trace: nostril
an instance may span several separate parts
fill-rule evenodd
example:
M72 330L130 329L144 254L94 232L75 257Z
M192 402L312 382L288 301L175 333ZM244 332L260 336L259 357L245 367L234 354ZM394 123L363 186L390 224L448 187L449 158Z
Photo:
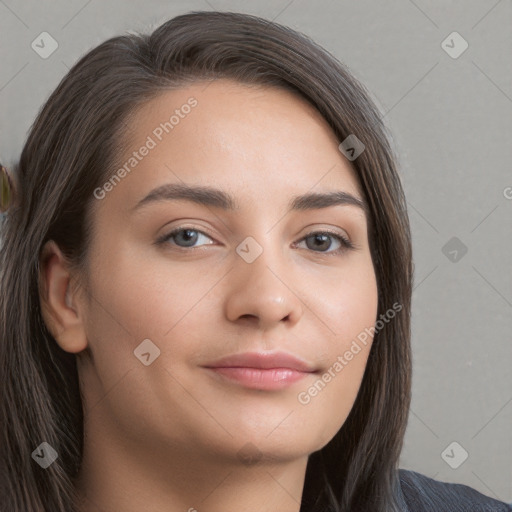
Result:
M257 318L256 315L249 314L245 314L240 317L242 318Z

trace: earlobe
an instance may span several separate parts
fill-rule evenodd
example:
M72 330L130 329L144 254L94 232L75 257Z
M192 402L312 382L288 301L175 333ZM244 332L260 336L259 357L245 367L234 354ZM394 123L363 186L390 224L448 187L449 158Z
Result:
M65 257L54 241L48 241L43 248L40 259L40 274L39 279L40 299L42 315L46 326L61 348L69 353L77 353L87 348L87 341L83 319L71 286L72 277Z

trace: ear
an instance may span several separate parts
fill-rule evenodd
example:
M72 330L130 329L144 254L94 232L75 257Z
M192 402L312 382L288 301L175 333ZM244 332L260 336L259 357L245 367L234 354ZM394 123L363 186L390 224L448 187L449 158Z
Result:
M66 259L56 243L51 240L43 247L40 258L40 265L39 286L42 315L48 329L63 350L72 353L77 353L87 348L87 340L82 316L78 304L78 296L72 289L72 279Z

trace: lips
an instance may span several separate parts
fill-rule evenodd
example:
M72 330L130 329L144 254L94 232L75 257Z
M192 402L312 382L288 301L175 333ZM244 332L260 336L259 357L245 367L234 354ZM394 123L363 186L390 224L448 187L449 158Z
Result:
M242 386L243 388L261 391L278 391L290 387L295 383L317 372L316 368L296 356L282 352L248 352L250 353L237 354L225 357L203 366L212 376L226 384Z
M271 369L292 370L296 372L307 373L313 373L317 371L316 368L296 356L282 352L269 352L265 353L259 352L250 352L246 353L231 355L220 359L208 364L203 367L216 369L221 368L247 368L268 370Z

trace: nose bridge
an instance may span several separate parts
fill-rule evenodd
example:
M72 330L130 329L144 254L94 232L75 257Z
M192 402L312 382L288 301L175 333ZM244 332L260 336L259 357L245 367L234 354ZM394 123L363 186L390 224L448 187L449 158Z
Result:
M301 301L294 292L290 276L289 268L283 260L283 252L279 247L271 248L271 237L265 237L265 241L257 242L254 238L248 237L236 249L237 255L234 265L233 277L235 281L227 302L227 312L230 320L235 321L241 318L255 317L261 327L269 327L273 324L285 320L291 323L296 322L302 313Z

